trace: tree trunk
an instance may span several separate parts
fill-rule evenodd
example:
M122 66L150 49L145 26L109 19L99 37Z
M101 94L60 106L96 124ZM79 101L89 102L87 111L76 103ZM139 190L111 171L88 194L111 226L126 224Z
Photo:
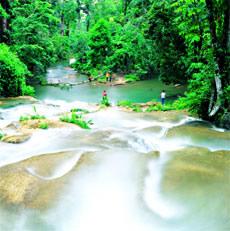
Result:
M209 112L208 110L209 116L209 117L213 117L219 110L221 106L221 97L223 93L222 88L221 76L220 67L220 60L219 51L220 45L218 42L217 36L216 33L216 26L214 16L214 11L213 4L212 0L206 0L206 3L208 11L208 15L210 31L212 42L214 57L217 67L216 66L216 71L214 79L215 90L215 94L212 94L210 99Z
M61 14L61 26L60 24L61 35L64 36L65 34L65 27L64 20L64 16L65 15Z
M77 26L76 24L77 29L79 29L80 31L81 25L81 13L80 15L81 11L81 5L80 0L76 0L77 6L76 10L77 16Z
M6 33L9 28L9 19L7 19L3 17L0 16L0 42L3 42L8 43L9 41L7 33ZM2 7L5 11L8 15L10 11L10 5L8 0L0 0L0 3Z
M230 70L229 66L230 60L230 2L229 0L225 0L226 9L225 12L224 17L224 30L223 35L224 33L223 39L224 49L226 50L225 55L225 61L226 77L226 85L229 85L230 83Z

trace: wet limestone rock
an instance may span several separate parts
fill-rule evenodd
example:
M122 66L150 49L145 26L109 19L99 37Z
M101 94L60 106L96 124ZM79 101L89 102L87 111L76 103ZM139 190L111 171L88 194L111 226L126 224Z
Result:
M38 100L30 96L18 96L20 97L16 97L2 98L0 100L0 107L9 107L18 105L28 103L32 103L30 104L37 102Z
M48 128L57 128L70 127L74 127L75 125L69 123L65 123L58 120L42 119L38 119L34 120L30 120L22 121L20 123L20 128L21 130L28 129L39 129L41 123L44 123L48 125Z
M187 124L188 125L183 125L171 128L166 135L167 138L180 137L189 137L193 139L194 140L199 140L197 141L206 140L211 142L215 139L216 139L224 141L229 142L230 138L230 131L228 131L222 132L208 127L200 126L195 125L195 126Z
M230 184L229 186L230 178L230 151L218 151L212 152L205 148L195 147L191 147L180 150L171 152L170 154L172 158L166 165L162 183L162 190L166 195L171 196L179 200L183 200L187 202L191 202L196 198L203 198L205 201L206 193L213 193L215 196L223 194L230 195Z
M82 154L78 160L74 159L76 154L78 154L73 151L68 151L56 153L46 154L30 158L29 159L5 166L0 168L0 201L7 204L14 205L22 205L29 208L41 209L45 209L49 207L56 199L61 193L68 182L74 175L78 171L80 171L83 166L90 165L93 153L88 153ZM62 165L66 163L66 161L73 161L73 168L69 169L69 171L60 176L56 178L52 178L52 176L58 168L62 168ZM28 169L33 169L37 175L31 173ZM51 175L51 179L47 179L44 177L50 177Z
M0 140L3 142L9 143L18 144L25 142L31 138L31 133L19 133L15 134L2 136L4 137Z
M160 157L160 152L158 151L152 151L148 153L146 153L146 156L150 159L156 159Z

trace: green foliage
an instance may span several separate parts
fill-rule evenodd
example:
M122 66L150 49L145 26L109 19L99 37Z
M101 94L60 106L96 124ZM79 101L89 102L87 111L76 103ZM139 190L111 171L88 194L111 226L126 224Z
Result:
M12 3L12 12L13 16L11 23L11 36L12 40L15 45L14 48L20 58L27 66L30 71L35 72L44 72L48 66L54 61L55 53L55 49L54 44L52 40L52 30L51 28L57 25L58 20L55 16L50 4L46 1L42 0L36 0L20 1L22 0ZM61 47L57 47L58 49Z
M102 76L98 78L97 77L97 81L100 83L106 83L107 81L105 76Z
M92 28L89 33L90 40L89 41L90 52L88 53L92 67L98 67L100 68L101 66L106 64L106 58L109 53L110 47L110 43L111 37L109 29L109 22L103 19L100 19Z
M68 36L63 36L59 34L55 34L52 38L52 43L55 50L54 55L56 60L67 60L70 55L70 40Z
M77 62L72 66L78 71L89 74L100 82L106 82L104 74L109 70L126 75L127 83L140 79L157 75L167 84L174 83L188 84L186 96L178 101L173 107L178 108L187 108L204 118L208 118L208 109L214 92L214 101L221 102L220 114L229 109L229 39L228 27L229 13L229 0L217 0L213 1L207 0L167 0L163 1L155 0L125 0L111 1L75 0L53 1L37 0L19 0L10 2L10 9L4 9L0 4L0 15L7 20L3 33L10 45L11 50L4 45L0 44L0 95L4 96L31 95L35 94L33 88L27 86L29 74L27 70L37 74L45 71L50 64L58 60L74 56ZM221 81L220 97L217 97L216 84L217 76ZM168 107L165 104L164 109L154 105L150 110L164 110ZM131 103L132 110L139 111L140 107ZM17 57L12 51L16 51ZM110 102L102 102L106 105Z
M82 118L82 115L79 115L74 112L72 112L70 116L67 114L61 117L60 116L60 121L70 123L75 124L84 129L90 129L90 126L88 125L92 124L92 120L86 121Z
M4 134L0 133L0 141L4 136Z
M230 105L230 85L228 86L224 89L224 97L225 97L227 101L227 105Z
M4 44L0 44L0 95L5 96L11 96L28 95L32 95L34 94L34 90L33 88L26 85L26 77L28 77L29 73L26 67L19 59L16 54L15 54Z
M45 119L47 118L43 115L41 115L37 113L37 109L36 106L31 107L33 108L33 112L36 114L25 116L20 116L19 121L21 122L29 120L40 120Z
M34 115L30 116L30 119L33 120L46 119L46 117L45 116L36 114L37 115Z
M146 112L159 111L167 111L174 110L176 109L174 105L170 104L167 104L163 105L159 103L158 104L149 106L146 110Z
M152 55L152 67L155 71L159 73L162 81L168 84L173 83L186 83L188 77L186 74L186 63L184 63L184 57L186 54L186 45L184 44L184 40L180 35L177 28L174 24L174 19L176 15L169 3L173 1L153 1L151 8L147 14L148 24L147 36L152 40L153 45L151 49L153 50Z
M130 102L132 101L125 100L121 100L123 101L119 101L117 104L118 106L123 107L130 109L135 112L142 112L141 106L137 104Z
M7 18L8 16L8 15L4 9L3 8L1 4L0 5L0 17Z
M174 106L176 110L182 110L190 108L189 107L187 99L188 98L182 97L180 98L173 103L173 107Z
M102 99L100 104L106 106L107 107L111 105L111 103L109 101L108 96L104 96Z
M127 74L129 75L125 75L125 78L126 82L135 82L140 80L140 79L137 75L133 74Z
M49 125L48 127L48 123L44 122L42 122L39 124L39 128L42 129L48 129Z
M39 120L46 119L46 117L42 115L36 114L37 115L24 116L20 116L19 121L21 122L31 120Z
M132 106L132 102L127 100L121 100L123 101L118 101L117 106L124 107L131 107Z
M28 116L20 116L19 121L21 122L30 120L30 117Z
M89 113L89 111L85 109L78 108L75 108L71 109L71 112L79 112L83 114L85 114Z

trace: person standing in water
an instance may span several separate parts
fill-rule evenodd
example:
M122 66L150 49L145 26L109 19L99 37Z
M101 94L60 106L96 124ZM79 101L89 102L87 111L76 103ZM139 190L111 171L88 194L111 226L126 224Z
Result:
M163 89L160 95L161 99L161 102L163 106L165 103L166 94L164 90Z
M105 99L107 97L107 93L105 89L102 94L102 98Z
M107 93L105 89L102 93L102 99L101 104L102 104L106 106L110 106L109 100L107 94Z
M110 73L108 72L106 72L106 81L108 82L110 78Z

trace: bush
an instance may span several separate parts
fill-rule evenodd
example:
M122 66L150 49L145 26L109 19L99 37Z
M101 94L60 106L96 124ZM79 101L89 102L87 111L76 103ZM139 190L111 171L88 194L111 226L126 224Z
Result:
M20 116L19 121L21 122L30 120L30 117L26 116Z
M33 110L35 114L34 115L26 116L20 116L19 120L20 122L30 120L35 120L46 119L46 117L42 115L39 115L37 112L36 106L33 106Z
M133 74L127 74L129 75L125 75L125 78L126 82L133 82L141 80L140 79L137 75Z
M141 106L137 104L133 103L132 102L127 100L122 100L124 101L120 101L116 104L121 107L125 107L130 109L135 112L142 112Z
M46 117L41 115L36 114L38 115L24 116L20 116L19 120L20 122L29 120L33 120L46 119Z
M32 86L28 86L23 84L22 87L22 95L34 96L35 95L35 91L33 87Z
M175 106L171 104L167 104L163 105L159 103L159 104L149 106L146 111L146 112L159 111L164 111L175 110Z
M78 108L75 108L71 109L71 112L80 112L84 114L85 114L89 113L89 111L85 109Z
M32 120L45 119L46 119L46 117L42 115L37 115L39 114L30 116L31 121Z
M106 82L106 77L101 77L96 80L100 83L106 83L107 81Z
M77 114L73 112L72 111L71 116L66 115L61 117L60 116L60 121L70 123L75 124L84 129L90 129L90 126L88 125L92 124L92 121L91 120L87 121L85 121L82 117L82 115L77 115Z
M0 135L0 141L4 136L1 132Z
M127 100L121 100L123 101L118 101L117 106L126 107L131 107L132 106L132 102Z
M39 124L39 128L42 129L48 129L48 123L46 122L42 122Z
M17 55L10 51L10 49L4 44L0 44L0 95L7 97L11 96L28 95L33 95L34 91L33 88L26 85L26 79L30 74L25 65L21 62L17 56Z
M180 98L173 103L173 105L177 111L178 110L188 109L188 106L187 99L183 97Z
M107 107L111 105L107 96L104 96L102 99L100 104L106 106Z
M55 51L56 59L59 60L63 60L67 59L70 53L70 44L68 36L64 36L59 34L57 34L52 37L53 46L55 47Z

